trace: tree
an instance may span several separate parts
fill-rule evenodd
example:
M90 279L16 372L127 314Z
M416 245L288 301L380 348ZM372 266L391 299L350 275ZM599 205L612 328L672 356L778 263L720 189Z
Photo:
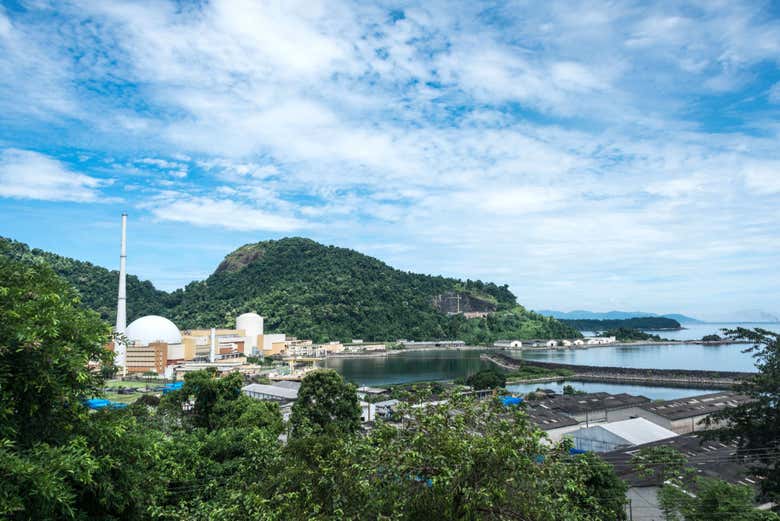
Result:
M214 369L196 371L185 374L184 383L181 389L171 392L164 396L163 405L164 409L181 413L192 402L192 407L187 412L185 416L192 422L193 426L210 430L214 430L221 421L220 415L215 413L217 406L223 402L237 400L241 395L241 387L243 383L243 377L238 373L233 373L228 376L220 378Z
M759 328L751 330L739 328L725 332L730 339L747 340L752 342L753 346L745 350L753 355L758 371L756 375L736 386L736 390L749 396L753 400L735 407L731 407L709 417L707 421L712 425L726 425L721 429L715 431L714 436L723 441L735 441L738 445L738 453L745 456L760 454L776 454L780 448L780 334ZM768 499L780 499L780 467L776 458L759 458L754 470L757 475L763 478L760 482L762 492Z
M715 519L729 519L729 521L780 521L780 517L773 513L756 510L754 503L755 493L753 488L743 485L734 485L722 480L698 476L700 469L690 467L684 454L672 447L666 446L655 446L641 449L632 459L632 463L638 472L646 477L654 476L657 483L661 486L658 494L659 504L667 521L709 521Z
M111 365L112 356L104 347L109 337L110 329L95 313L82 308L75 292L47 266L40 264L24 264L0 255L0 437L11 439L21 446L28 446L34 443L61 440L69 430L68 426L86 413L81 401L98 394L103 381L100 373L88 369L88 363Z
M505 387L506 383L506 378L504 374L493 369L484 369L486 370L481 370L467 378L466 383L474 389L479 390L492 389Z
M339 374L332 370L318 370L310 373L303 378L296 402L293 406L291 420L294 436L302 436L312 434L350 434L355 432L360 428L361 418L361 412L354 385L345 382Z
M666 512L668 521L710 521L714 519L727 519L731 521L780 521L780 517L776 513L757 510L754 505L755 492L751 487L743 485L734 485L721 480L700 477L695 480L692 493L678 486L666 485L662 487L659 493L659 502L662 508Z
M264 505L268 519L304 519L405 520L432 519L474 521L481 520L578 521L625 520L625 484L616 477L610 466L589 455L570 455L567 447L542 443L543 434L534 427L521 407L508 410L498 399L478 401L470 397L451 395L446 403L422 407L402 406L403 424L390 426L379 422L367 436L316 436L295 440L285 448L284 463Z
M102 382L101 374L88 368L90 362L110 365L113 357L104 347L109 338L109 329L94 312L83 309L72 289L46 266L21 264L0 256L0 482L0 517L8 519L139 519L161 493L158 463L159 434L145 431L124 411L108 410L90 414L81 402L86 398L99 395Z

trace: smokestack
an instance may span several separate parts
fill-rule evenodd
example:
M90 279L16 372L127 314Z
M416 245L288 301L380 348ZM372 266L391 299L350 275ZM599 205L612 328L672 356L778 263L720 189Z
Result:
M215 362L216 358L216 335L215 328L211 328L211 340L210 349L209 362Z
M120 269L118 291L118 297L115 330L116 334L124 334L126 330L126 234L127 214L123 212L122 217L121 246L120 257ZM115 341L115 364L123 369L123 374L126 374L126 347L123 341Z

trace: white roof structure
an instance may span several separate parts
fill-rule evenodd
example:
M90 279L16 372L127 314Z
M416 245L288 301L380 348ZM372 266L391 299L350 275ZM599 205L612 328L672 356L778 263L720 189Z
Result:
M242 390L246 395L256 399L283 400L295 400L298 396L298 391L294 389L291 389L274 385L258 384L251 384L242 388Z
M298 391L302 385L301 382L297 381L281 380L283 381L277 381L270 385L277 387L284 388L293 390Z
M674 437L678 434L643 418L633 418L620 421L600 424L595 427L604 429L634 445L638 445Z
M132 322L126 329L125 334L131 343L138 345L148 345L155 342L164 342L170 344L178 344L182 341L180 332L174 323L166 318L155 315L149 315L140 318Z

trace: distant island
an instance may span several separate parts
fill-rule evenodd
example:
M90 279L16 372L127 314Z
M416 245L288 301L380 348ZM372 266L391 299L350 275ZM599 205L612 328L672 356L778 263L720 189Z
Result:
M565 320L622 320L634 318L657 317L673 319L681 324L690 324L705 323L702 320L681 314L674 313L666 314L658 314L649 312L633 311L619 311L597 312L582 310L577 310L566 312L551 310L536 310L536 312L542 315Z
M614 319L597 320L599 319L558 319L562 322L580 331L595 331L599 332L609 330L677 330L682 329L681 324L676 320L664 317L640 317L638 318Z

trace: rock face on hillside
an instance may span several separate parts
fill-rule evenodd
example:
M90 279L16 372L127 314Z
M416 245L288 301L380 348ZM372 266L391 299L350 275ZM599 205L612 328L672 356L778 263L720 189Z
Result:
M433 305L439 312L447 314L452 314L478 312L496 312L497 306L494 302L463 292L450 291L434 296L433 301Z
M258 244L248 244L241 247L225 257L216 269L215 273L226 272L235 272L239 271L258 259L261 259L266 251Z

